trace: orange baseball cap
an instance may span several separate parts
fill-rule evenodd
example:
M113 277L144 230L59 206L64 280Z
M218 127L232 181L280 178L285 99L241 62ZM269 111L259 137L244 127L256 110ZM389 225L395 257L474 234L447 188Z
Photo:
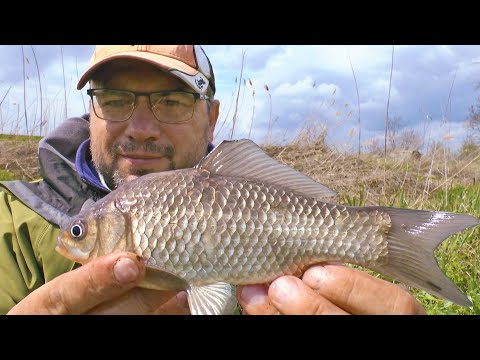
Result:
M213 70L209 59L200 45L97 45L94 53L90 61L88 68L81 77L77 85L78 90L82 89L99 67L115 59L136 59L150 63L164 70L181 79L189 85L192 89L201 94L206 94L209 86L215 94L215 82Z

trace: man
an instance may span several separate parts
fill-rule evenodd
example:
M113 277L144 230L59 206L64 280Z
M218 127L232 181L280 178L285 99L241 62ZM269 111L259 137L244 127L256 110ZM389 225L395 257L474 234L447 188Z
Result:
M219 115L219 101L215 99L215 77L209 60L200 45L117 45L113 46L97 46L89 67L80 79L77 88L82 89L89 81L90 113L80 118L68 119L42 140L39 146L39 158L43 180L35 183L6 182L0 196L0 312L12 314L188 314L185 293L153 291L137 287L145 275L145 264L132 253L115 253L101 257L83 266L78 266L55 251L56 240L61 223L78 212L92 200L96 201L124 182L151 172L192 167L211 150L215 126ZM397 286L348 267L330 264L311 267L300 279L289 276L279 278L270 285L258 285L238 287L238 300L245 314L315 314L424 313L423 309L411 295ZM188 107L182 111L172 112L164 104L170 104L172 97L180 98Z

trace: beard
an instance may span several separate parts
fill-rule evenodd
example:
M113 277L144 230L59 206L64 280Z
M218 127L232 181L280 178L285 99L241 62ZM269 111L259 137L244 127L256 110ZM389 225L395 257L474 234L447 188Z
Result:
M92 137L91 141L92 161L97 172L103 176L107 185L112 189L116 189L125 183L139 177L159 170L155 169L141 168L138 169L132 168L127 171L123 170L119 167L119 153L127 153L140 151L155 156L164 157L169 160L168 167L162 171L174 170L178 167L173 159L175 152L174 148L169 145L158 145L151 141L139 141L133 140L123 143L115 143L106 150L102 149L101 141L97 144ZM208 136L198 138L198 139L189 149L181 160L180 168L192 167L198 163L206 154L208 146Z
M169 166L166 170L172 170L176 167L173 161L174 151L173 147L168 145L160 146L150 141L140 142L135 140L131 140L125 143L115 143L106 151L92 139L91 141L92 155L92 161L96 170L104 177L106 183L111 189L115 189L126 182L143 175L156 171L155 169L142 168L138 169L133 168L126 171L122 171L119 166L119 153L140 152L169 159Z
M129 181L146 174L151 173L155 171L154 169L137 169L139 170L134 170L132 174L130 174L127 176L122 175L119 170L114 170L112 175L111 176L111 182L113 185L113 189L120 187L120 186ZM104 176L105 180L106 181L107 181L106 176ZM108 186L112 188L110 185ZM109 184L108 181L107 184Z

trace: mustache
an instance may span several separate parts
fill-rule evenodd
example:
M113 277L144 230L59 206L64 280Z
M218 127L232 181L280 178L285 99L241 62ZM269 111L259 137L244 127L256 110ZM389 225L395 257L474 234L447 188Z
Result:
M140 151L146 153L153 155L163 156L172 159L174 154L174 148L169 145L160 145L156 144L152 141L140 141L132 140L125 143L120 144L116 144L112 147L114 151L111 153L116 153L116 151L124 152L128 153Z

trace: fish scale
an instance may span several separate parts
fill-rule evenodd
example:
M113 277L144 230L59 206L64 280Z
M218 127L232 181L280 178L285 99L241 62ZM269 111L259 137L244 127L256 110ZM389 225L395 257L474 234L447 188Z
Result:
M264 184L224 177L206 178L202 175L179 171L166 183L161 177L138 183L126 192L137 200L132 202L130 197L121 197L119 205L127 219L138 226L133 226L134 238L145 238L146 229L154 229L148 239L148 247L142 242L130 250L151 260L154 264L182 277L192 284L205 284L220 279L233 284L242 284L254 281L269 281L283 273L297 273L310 264L333 257L339 261L355 258L356 262L363 265L386 256L386 245L381 240L370 244L364 242L388 224L388 215L381 216L354 211L352 215L342 206L331 205L303 197L283 189L279 190ZM186 189L197 189L194 202ZM153 206L156 198L165 200L162 206ZM366 223L379 225L365 227ZM200 225L198 219L204 219ZM165 218L171 218L165 223Z
M464 306L471 306L471 302L441 270L434 256L434 249L451 234L479 225L480 219L465 214L374 206L370 207L349 207L328 202L335 193L330 189L293 169L279 163L267 155L254 143L248 140L225 141L214 149L193 168L147 174L126 183L95 203L83 208L79 214L63 225L57 241L57 250L65 256L82 264L112 251L131 251L144 258L148 270L140 286L160 290L186 290L192 313L222 313L232 311L235 297L232 285L267 283L279 276L289 274L300 276L308 266L323 261L334 261L358 264ZM238 164L248 164L248 169Z

